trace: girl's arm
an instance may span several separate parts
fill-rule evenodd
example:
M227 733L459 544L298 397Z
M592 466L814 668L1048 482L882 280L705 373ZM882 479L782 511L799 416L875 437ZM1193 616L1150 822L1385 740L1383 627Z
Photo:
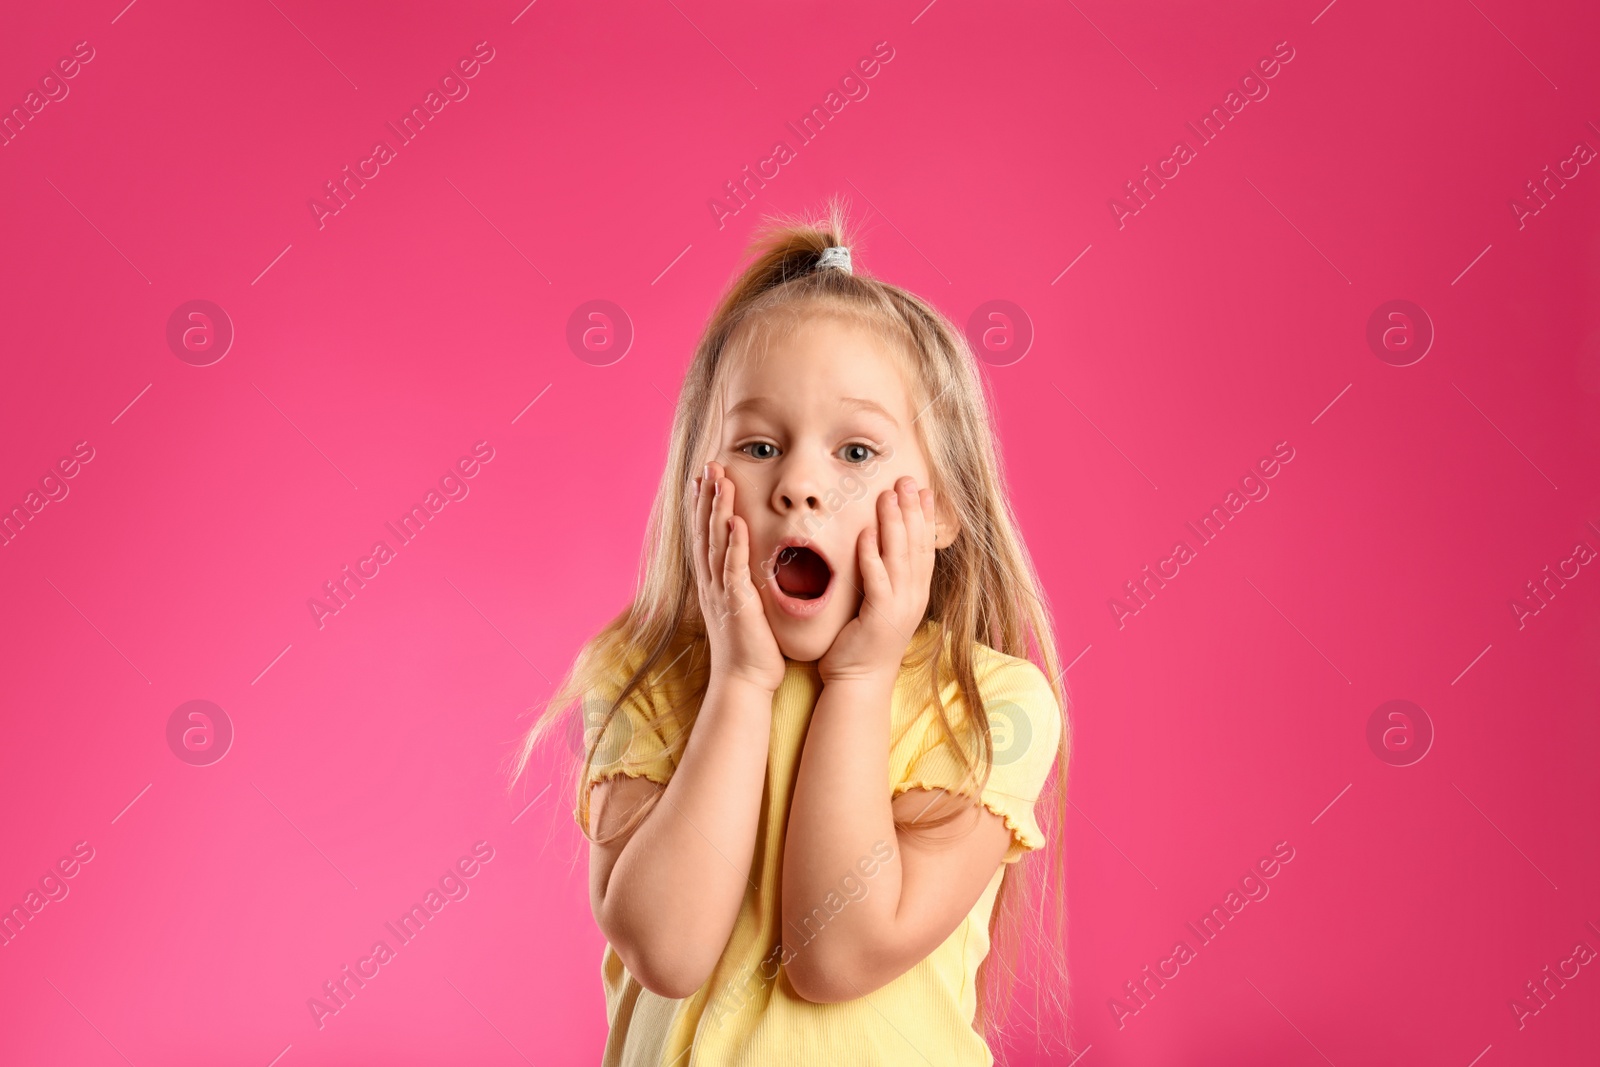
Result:
M704 984L724 950L748 886L766 774L773 698L787 668L751 581L749 529L733 513L735 486L720 463L711 462L694 482L694 558L699 604L706 623L711 665L708 688L680 760L666 786L636 780L617 786L599 785L591 799L591 834L623 825L637 804L660 792L659 801L627 840L591 846L591 905L597 923L630 972L650 991L674 999L688 997Z
M773 691L739 678L713 676L678 766L665 787L646 778L616 777L595 784L590 803L590 835L613 832L653 795L661 794L653 809L629 837L606 845L590 844L590 895L595 921L630 973L649 991L674 999L690 996L705 983L727 943L748 885L766 773Z
M830 1003L864 996L907 971L945 941L977 902L1009 848L1011 835L1002 818L964 797L923 789L911 789L890 802L886 791L892 675L837 680L825 685L812 717L790 811L783 866L784 970L797 994L812 1002ZM937 830L896 833L893 820L934 819L953 806L965 811ZM887 842L895 854L885 862L876 862L873 845Z
M809 727L790 810L783 864L784 966L797 994L818 1003L857 998L883 985L929 955L968 914L995 873L1009 846L1010 832L1002 818L959 797L922 789L907 791L892 803L887 795L891 700L910 634L924 616L934 564L937 513L933 493L904 476L877 499L877 527L863 530L856 546L865 587L863 604L818 665L824 684ZM935 818L948 805L970 808L942 828L896 835L895 819ZM894 853L879 865L873 864L874 846L890 845Z

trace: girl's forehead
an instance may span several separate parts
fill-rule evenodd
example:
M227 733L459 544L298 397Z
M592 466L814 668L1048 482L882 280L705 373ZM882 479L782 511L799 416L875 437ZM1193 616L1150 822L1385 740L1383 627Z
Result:
M845 396L869 396L891 410L909 411L911 400L908 359L874 331L832 315L808 319L787 329L761 330L733 353L720 389L725 411L754 396L768 397L774 406L798 406Z

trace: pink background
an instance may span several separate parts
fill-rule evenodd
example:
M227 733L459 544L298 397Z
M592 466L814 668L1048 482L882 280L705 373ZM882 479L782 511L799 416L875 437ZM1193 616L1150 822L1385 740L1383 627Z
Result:
M0 153L5 259L0 508L16 507L81 440L95 455L0 553L5 656L0 904L16 905L79 840L95 855L0 953L0 1062L100 1064L595 1063L606 1028L581 841L546 757L512 798L495 772L528 709L629 594L676 390L703 321L763 212L809 210L839 191L865 228L857 264L929 297L961 325L986 300L1014 301L1035 331L1024 359L987 366L1018 510L1049 590L1075 705L1069 861L1074 1050L1084 1064L1547 1064L1593 1061L1600 967L1586 966L1520 1027L1509 1001L1582 942L1600 950L1600 863L1595 843L1600 566L1588 565L1520 628L1510 602L1583 543L1600 549L1599 167L1587 165L1521 226L1509 203L1582 142L1600 149L1596 16L1580 3L1119 5L758 5L675 0L608 15L579 4L355 5L110 2L14 7L0 36L0 105L10 110L82 39L95 55ZM321 1030L305 1004L480 840L495 850L469 887ZM469 488L320 629L306 604L481 440L495 451ZM1295 858L1180 975L1121 1023L1109 1003L1280 840ZM495 50L469 87L320 229L308 204L482 40ZM1295 58L1121 229L1107 204L1283 40ZM219 363L193 367L167 346L168 317L193 298L220 304L237 335ZM237 734L221 762L191 767L167 746L173 709L196 698L221 706ZM1391 366L1365 340L1373 310L1395 298L1421 305L1437 334L1420 363ZM1392 698L1420 705L1437 735L1421 762L1394 767L1367 744L1368 718ZM619 304L636 334L623 359L597 367L567 346L568 317L596 298ZM1200 548L1186 529L1282 440L1295 456L1214 543ZM788 129L882 40L895 54L810 145ZM1198 556L1121 628L1107 602L1182 537ZM782 138L796 156L720 228L708 202Z

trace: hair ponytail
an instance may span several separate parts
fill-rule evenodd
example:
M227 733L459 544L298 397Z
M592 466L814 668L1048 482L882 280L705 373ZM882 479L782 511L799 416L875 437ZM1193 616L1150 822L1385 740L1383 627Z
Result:
M712 323L737 317L738 310L761 295L788 282L815 272L823 252L830 246L850 247L851 242L845 210L840 202L835 201L829 205L827 219L808 222L796 216L768 220L750 243L756 254L741 271L713 312Z

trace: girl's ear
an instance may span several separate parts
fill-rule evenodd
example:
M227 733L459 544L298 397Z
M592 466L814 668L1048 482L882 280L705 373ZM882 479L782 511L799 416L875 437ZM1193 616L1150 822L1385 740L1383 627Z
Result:
M948 507L943 497L936 497L935 527L934 548L943 549L954 543L960 532L960 522L954 510Z

